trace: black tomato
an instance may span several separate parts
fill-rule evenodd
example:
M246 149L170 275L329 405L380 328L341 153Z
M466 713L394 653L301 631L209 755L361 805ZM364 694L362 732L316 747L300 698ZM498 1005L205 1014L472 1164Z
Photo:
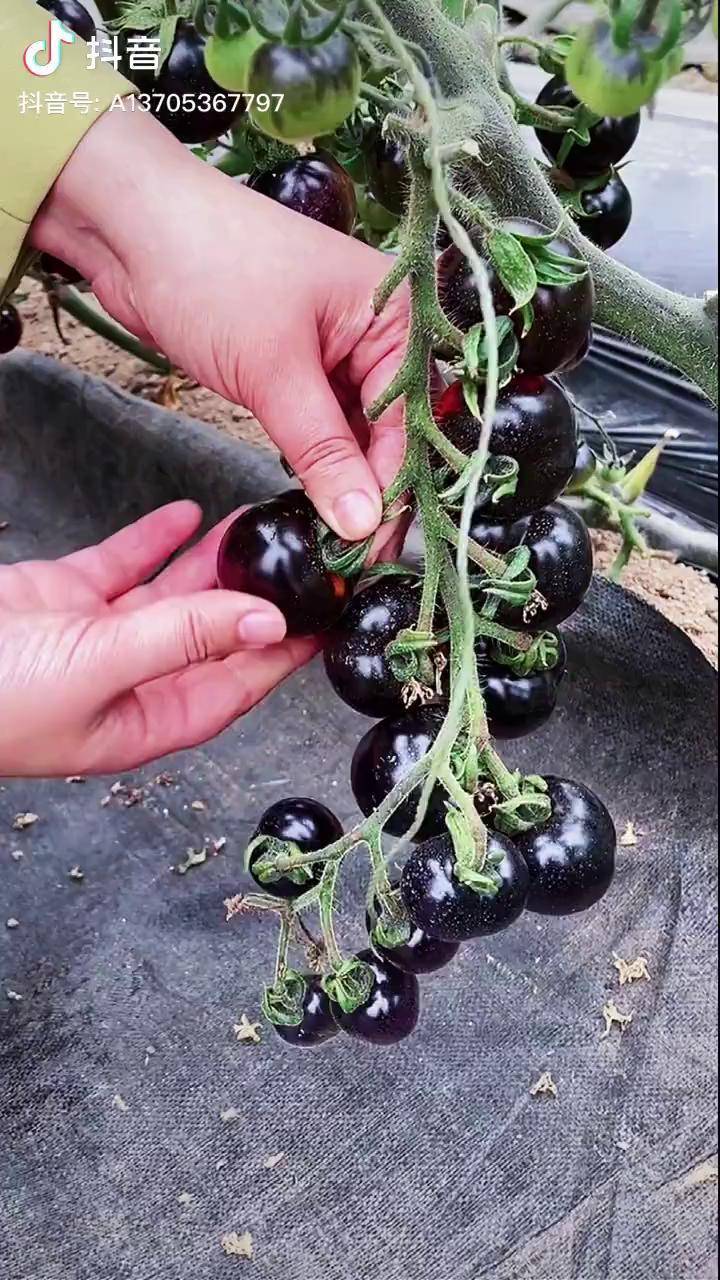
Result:
M534 320L529 332L522 338L522 317L515 312L515 323L520 345L519 366L525 373L550 374L574 359L587 341L591 329L595 296L592 278L589 272L562 285L539 285L533 299ZM479 298L472 271L463 253L453 244L442 253L437 264L438 287L441 303L448 316L461 330L466 331L482 320ZM486 261L496 313L508 316L513 309L513 300L500 281L491 263ZM534 236L546 235L548 230L537 223L523 219L507 219L500 224L504 231ZM565 238L557 235L548 246L555 254L577 258L578 250ZM484 232L472 231L471 237L479 253L484 256Z
M380 128L371 130L365 141L366 150L365 154L369 188L374 197L387 209L397 216L402 216L406 208L409 186L409 175L406 152L401 144L390 138L384 137Z
M620 162L628 153L637 139L641 122L640 113L620 118L607 116L590 129L590 144L585 146L575 143L562 165L563 170L573 177L589 177L601 174ZM536 101L541 106L574 108L580 103L569 86L560 77L554 77L542 89ZM550 161L556 161L565 137L564 133L536 129L536 135Z
M582 439L578 447L573 474L566 490L571 493L575 492L583 486L595 473L597 465L597 459L588 442Z
M285 142L299 142L334 133L353 111L357 103L362 75L360 59L353 40L341 31L316 46L291 46L280 41L264 43L252 56L248 71L248 90L253 100L249 110L252 121L261 132ZM276 99L268 110L264 95Z
M357 954L357 959L369 966L373 974L373 984L369 995L364 1003L352 1013L345 1013L339 1005L333 1002L332 1007L333 1016L343 1030L359 1039L380 1045L396 1043L410 1035L417 1025L420 1003L418 982L414 974L405 972L383 960L370 949Z
M601 189L582 192L581 202L587 216L583 217L576 216L576 221L579 228L592 242L602 249L608 249L620 241L630 226L633 211L632 198L626 185L618 174L613 174L607 183Z
M493 737L502 740L515 739L535 731L548 721L556 706L558 690L566 671L567 655L566 646L557 632L558 643L558 660L552 668L523 675L516 674L510 669L490 660L487 656L481 640L476 646L480 680L485 698L490 732Z
M330 999L322 988L320 976L310 974L304 974L305 994L303 1000L303 1014L301 1022L296 1025L287 1025L273 1024L275 1031L287 1043L297 1047L312 1047L325 1043L339 1033L340 1028L332 1013Z
M403 714L402 685L393 673L385 652L387 645L397 637L398 632L416 625L420 604L420 585L419 580L392 576L380 578L355 596L332 631L324 656L327 675L337 694L356 711L375 718Z
M582 346L556 371L561 374L572 372L579 367L589 354L592 345L594 333L591 327Z
M179 140L187 144L197 145L222 136L245 110L245 102L242 95L226 92L209 76L204 59L206 40L190 21L180 20L177 25L175 38L169 54L157 77L153 73L128 71L128 75L149 98L151 112Z
M96 25L87 9L77 0L38 0L38 3L82 39L89 43L96 34Z
M16 348L22 339L23 327L21 317L13 304L7 303L0 308L0 355L7 354Z
M403 899L410 918L430 936L441 940L459 942L501 931L516 921L525 907L530 881L525 861L512 842L505 836L496 833L489 836L488 853L503 856L496 869L502 884L495 895L482 894L457 879L455 850L450 836L446 835L427 841L413 852L403 868L401 887Z
M321 802L306 797L292 797L276 802L263 813L252 838L263 835L294 842L303 854L320 850L342 837L343 829L337 817ZM254 868L264 855L260 846L251 856L249 867L250 874L263 891L279 898L295 898L318 883L323 869L309 868L312 879L305 879L302 883L287 876L271 881L261 880L255 873Z
M357 212L357 202L352 179L330 153L320 152L287 161L271 169L252 174L247 183L250 188L297 212L346 234L352 232Z
M498 397L490 444L492 454L509 456L517 461L519 469L515 493L487 504L485 514L501 519L513 519L539 510L561 494L572 476L577 452L577 430L574 411L567 396L559 384L542 376L519 374L502 390ZM458 381L448 387L436 408L435 415L441 429L450 442L467 455L475 451L479 440L480 424L466 406L462 390L462 381Z
M240 515L226 531L218 552L217 576L220 587L245 592L273 602L286 617L288 634L292 636L314 634L327 628L337 621L351 594L351 589L347 580L329 571L324 565L315 512L307 495L301 490L293 490L254 507Z
M373 726L360 741L354 753L351 768L351 782L354 795L360 809L367 816L372 813L396 785L404 779L431 747L443 722L444 713L441 709L426 706L411 709L398 716L385 719ZM445 831L446 793L439 783L432 794L425 817L416 836L416 841L426 840ZM419 785L393 814L384 827L388 833L399 836L405 834L413 824L421 789Z
M77 270L60 259L47 253L41 253L39 266L45 273L58 276L70 284L76 284L81 282L83 278L81 274Z
M454 958L459 949L459 943L443 941L432 937L412 924L410 938L405 942L393 947L382 946L371 937L373 948L382 958L403 971L418 974L424 974L435 972L444 967ZM370 936L380 915L380 908L377 898L374 898L371 910L366 913L366 926ZM392 889L396 891L400 885L398 881L392 883Z
M527 862L530 878L528 910L542 914L563 915L585 910L604 896L614 876L616 835L612 818L601 800L584 785L554 777L546 777L553 814L546 824L516 837L517 846Z
M587 527L579 515L564 505L556 503L535 514L509 524L490 525L481 516L474 518L470 533L473 539L492 550L504 552L523 544L530 548L530 567L537 580L537 590L547 603L547 608L538 609L534 614L521 608L502 603L496 617L503 622L539 632L563 622L579 607L590 585L593 566L593 553Z

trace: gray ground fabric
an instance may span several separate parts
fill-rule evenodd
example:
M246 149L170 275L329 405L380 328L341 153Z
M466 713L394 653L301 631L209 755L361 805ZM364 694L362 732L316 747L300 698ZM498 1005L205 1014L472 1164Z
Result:
M272 970L275 935L266 919L224 920L223 898L243 887L242 848L264 806L286 794L315 794L349 823L355 812L348 782L349 756L368 723L334 698L317 663L214 743L124 779L147 790L139 804L126 808L120 795L101 806L113 780L6 783L0 790L0 1269L3 1280L459 1280L708 1280L715 1275L715 675L689 639L619 588L598 582L568 631L571 673L552 724L505 754L515 766L582 779L606 798L621 832L631 819L641 833L637 845L620 848L616 882L603 903L583 916L555 921L527 915L508 933L464 948L453 967L425 982L418 1033L396 1049L373 1050L340 1036L324 1050L302 1053L287 1047L266 1027L260 1045L237 1043L232 1029L243 1013L256 1019L260 987ZM166 415L41 360L22 356L0 365L0 521L0 559L58 554L181 492L202 498L217 517L237 499L281 484L273 462ZM363 859L348 869L343 891L343 944L361 942ZM181 877L172 871L189 846L223 836L228 844L216 858ZM651 978L620 989L612 955L646 955ZM225 1256L220 1240L231 1231L254 1236L254 1261ZM610 998L634 1020L601 1041L603 1006ZM531 1097L530 1088L544 1070L552 1071L559 1097ZM15 815L31 810L41 819L24 833L11 830ZM160 767L174 775L172 787L154 783Z

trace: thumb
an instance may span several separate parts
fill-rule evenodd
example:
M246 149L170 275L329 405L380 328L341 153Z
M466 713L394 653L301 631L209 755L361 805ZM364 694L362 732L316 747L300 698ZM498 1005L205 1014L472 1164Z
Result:
M360 540L375 532L382 515L382 502L379 487L328 381L318 353L306 356L301 366L283 367L253 407L265 429L287 459L322 517L339 535L351 541Z
M226 657L243 648L260 648L282 641L286 633L285 619L279 610L269 602L238 592L214 590L158 602L136 611L112 615L98 623L99 658L112 694L116 695L152 680L178 672L197 664Z

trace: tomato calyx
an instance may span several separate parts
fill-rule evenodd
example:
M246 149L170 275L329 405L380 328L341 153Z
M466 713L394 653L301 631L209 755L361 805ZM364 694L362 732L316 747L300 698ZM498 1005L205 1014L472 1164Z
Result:
M517 791L515 795L498 801L493 810L493 826L504 834L511 837L529 831L549 820L552 810L547 783L544 778L537 775L516 775Z
M344 961L322 980L322 987L333 1003L337 1004L344 1013L351 1014L360 1008L368 999L372 990L374 978L372 970L364 961L354 957Z
M299 894L317 880L313 872L313 865L306 862L299 865L293 865L294 859L307 857L295 842L260 833L248 845L245 852L245 870L251 872L254 879L272 894L274 884L281 880L288 880L297 885Z
M496 868L502 860L502 854L494 852L488 848L487 837L479 818L474 821L464 812L459 809L449 807L446 814L446 824L453 846L455 857L454 879L482 896L495 897L499 891L501 884Z
M306 981L303 975L293 969L286 969L284 973L276 979L272 986L265 987L261 1003L261 1010L265 1018L273 1025L296 1027L302 1023L304 1011L303 1007L307 989Z
M491 649L491 657L502 666L507 668L518 676L526 676L534 673L553 670L559 662L561 651L561 645L557 632L547 631L534 637L530 648L523 650L514 650L499 642Z

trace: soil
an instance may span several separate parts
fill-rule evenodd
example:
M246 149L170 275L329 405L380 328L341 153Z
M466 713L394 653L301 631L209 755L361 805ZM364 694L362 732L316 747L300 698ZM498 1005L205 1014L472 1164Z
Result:
M72 365L89 373L106 377L125 390L183 412L235 437L275 451L259 423L248 412L182 377L171 382L150 370L139 360L119 350L65 314L60 321L67 345L58 336L49 307L38 284L29 281L26 298L21 307L25 325L24 347ZM705 574L675 562L664 553L656 553L647 559L633 558L623 577L623 584L660 611L690 636L714 666L718 666L718 590ZM594 535L598 568L602 571L609 566L620 543L612 533L601 532Z

